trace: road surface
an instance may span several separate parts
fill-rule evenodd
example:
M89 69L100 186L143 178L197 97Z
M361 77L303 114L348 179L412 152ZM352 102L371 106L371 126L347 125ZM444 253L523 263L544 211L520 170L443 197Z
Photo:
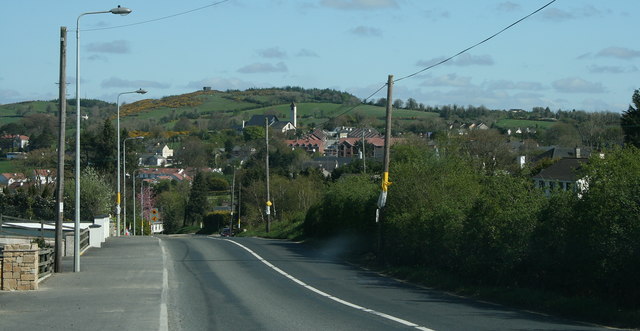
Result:
M313 251L301 244L286 241L251 238L187 237L161 237L161 246L165 254L167 285L165 291L167 326L169 330L445 330L605 330L605 328L550 317L539 314L509 309L502 306L467 299L410 285L340 262L328 251Z
M40 283L40 290L17 292L0 291L0 330L136 330L331 330L555 330L607 330L601 327L569 321L480 302L410 285L340 262L333 253L339 252L342 244L334 243L323 250L311 250L304 245L287 241L252 238L228 238L183 235L175 236L109 238L102 248L92 248L81 256L81 273L71 273L72 258L65 258L65 272L53 275Z

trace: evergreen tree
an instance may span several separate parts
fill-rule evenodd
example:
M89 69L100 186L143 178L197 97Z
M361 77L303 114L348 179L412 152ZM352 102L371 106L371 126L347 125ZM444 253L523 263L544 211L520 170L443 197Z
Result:
M636 89L632 97L632 100L635 106L635 108L631 104L628 110L622 114L621 121L621 125L624 132L624 139L625 143L640 147L640 89Z
M202 221L207 210L207 184L205 176L200 171L194 177L189 195L188 201L185 208L185 224L190 225L198 224Z

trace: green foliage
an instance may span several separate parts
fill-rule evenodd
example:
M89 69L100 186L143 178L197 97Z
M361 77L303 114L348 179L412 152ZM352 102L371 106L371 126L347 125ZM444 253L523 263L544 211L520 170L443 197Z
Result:
M514 273L527 257L530 241L537 224L539 212L546 201L541 191L534 189L529 181L521 178L504 175L485 177L482 181L482 189L463 225L462 244L462 260L463 270L467 275L483 274L478 279L491 281L500 284L513 279Z
M255 141L261 139L265 139L265 130L263 127L255 126L249 126L244 128L243 133L244 141L249 142Z
M393 183L390 188L383 220L385 226L383 231L384 243L385 260L399 264L412 263L437 265L446 268L452 268L451 263L458 255L462 225L480 189L479 179L469 161L456 157L439 157L424 146L414 145L395 145L393 151L394 162L390 172L390 179Z
M81 221L92 221L98 215L111 213L111 209L115 203L115 194L112 183L107 180L105 176L99 173L93 167L87 167L82 170L80 181L80 207L81 205L80 215ZM74 178L70 178L65 181L65 214L65 218L69 219L73 219L75 213L74 209L75 203L75 182Z
M176 233L184 226L185 218L185 210L188 200L188 196L183 193L189 190L189 182L167 181L162 181L155 189L156 204L162 207L162 219L164 228L164 232L169 234Z
M622 114L621 121L621 126L623 130L624 134L624 139L625 143L631 144L639 148L640 148L640 89L636 89L633 94L632 99L634 105L630 105L627 111Z
M204 234L209 235L217 232L223 227L229 225L230 215L227 213L209 212L211 213L207 213L203 219L203 228L196 233L200 234Z
M367 175L354 175L345 177L328 186L318 205L310 208L304 223L304 233L309 236L327 236L348 233L358 233L369 236L374 228L375 215L377 196L377 185Z
M207 197L208 189L205 177L200 171L194 177L185 210L185 225L198 225L203 219L208 209L208 202Z
M574 239L583 257L579 266L583 271L577 278L577 282L583 284L585 288L596 289L600 294L613 297L627 304L640 302L640 283L636 275L640 274L640 224L638 216L640 212L640 150L633 146L605 151L605 158L592 157L589 163L583 167L583 174L588 180L588 190L578 202L575 208L579 223L574 225Z

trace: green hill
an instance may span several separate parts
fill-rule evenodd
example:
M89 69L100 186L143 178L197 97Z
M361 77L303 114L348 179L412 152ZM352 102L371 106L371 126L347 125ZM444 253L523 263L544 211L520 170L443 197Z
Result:
M277 88L219 91L214 90L200 91L179 95L164 97L160 99L146 99L122 105L120 109L121 126L130 130L149 131L156 127L165 130L173 130L178 122L188 120L195 126L208 121L214 121L220 126L238 125L257 114L274 114L281 120L290 120L290 102L296 102L299 126L318 126L344 114L348 122L368 118L370 125L376 125L384 119L385 108L368 104L362 104L358 98L348 93L329 89L305 89L298 87ZM24 102L13 104L0 105L0 127L37 114L56 117L58 110L58 100ZM99 125L106 119L115 119L116 105L98 100L81 100L84 114L90 118L83 122L83 126ZM399 121L408 121L437 116L437 114L422 111L401 109L394 112L395 119ZM70 99L67 108L67 130L71 128L75 122L75 99Z

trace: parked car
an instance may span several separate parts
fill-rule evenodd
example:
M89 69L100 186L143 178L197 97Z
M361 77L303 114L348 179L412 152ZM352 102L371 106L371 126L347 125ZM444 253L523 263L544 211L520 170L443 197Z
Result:
M224 237L228 237L233 236L233 233L231 229L227 227L224 227L220 233L220 236Z

